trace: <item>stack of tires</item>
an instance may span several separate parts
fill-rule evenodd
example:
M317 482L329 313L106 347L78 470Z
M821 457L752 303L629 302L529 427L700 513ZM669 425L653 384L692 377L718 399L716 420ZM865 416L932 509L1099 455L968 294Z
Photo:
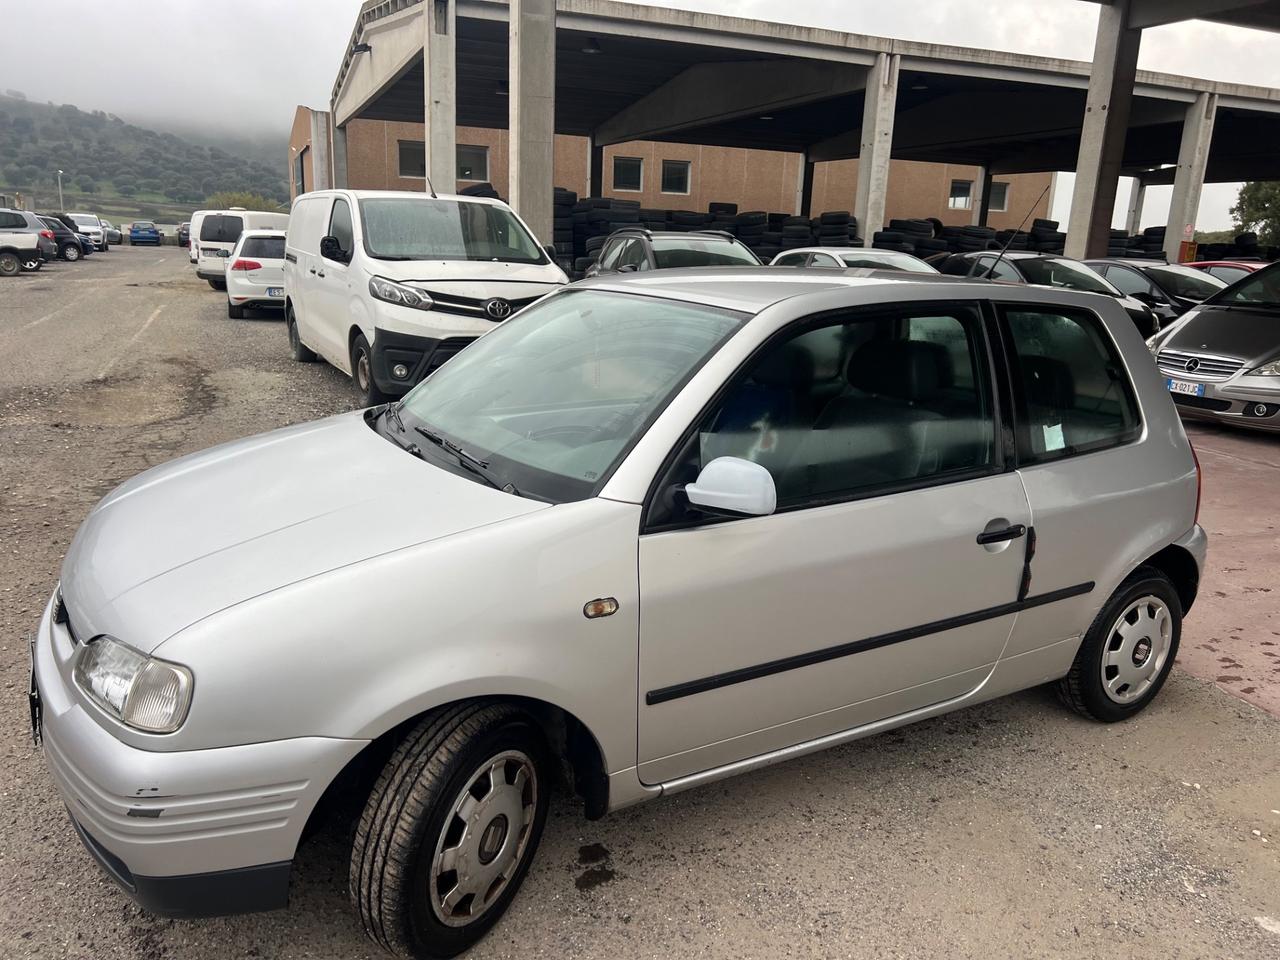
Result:
M553 193L553 241L558 260L567 257L572 268L572 260L576 252L575 245L573 211L578 199L576 192L560 187L555 187Z
M780 251L780 245L776 246L766 244L764 239L768 225L769 214L763 211L751 211L737 214L734 219L731 230L743 244L752 250L765 263Z
M892 219L889 224L888 233L901 235L902 239L898 243L900 248L904 246L912 248L902 252L910 252L920 257L924 257L949 251L949 245L947 241L935 235L935 231L940 228L940 221L937 225L931 219L912 218L910 219Z
M1112 229L1109 234L1107 256L1111 258L1122 258L1129 256L1130 244L1130 237L1127 231Z
M732 203L711 202L708 206L708 223L705 229L721 230L732 233L735 228L738 211L738 204Z
M1038 252L1062 254L1065 248L1066 234L1058 229L1060 224L1056 221L1038 218L1033 221L1030 233L1030 248Z
M670 211L667 229L679 232L690 232L708 228L713 215L684 210Z
M940 239L944 241L949 252L959 253L980 251L990 249L998 249L1000 245L996 238L996 231L992 228L973 225L963 226L943 226L940 230Z
M589 197L576 202L572 208L573 235L575 259L573 265L574 280L580 278L583 272L594 262L605 239L618 228L639 225L639 202L599 197Z
M848 247L853 245L853 239L856 234L856 219L847 211L825 211L811 221L813 241L816 246Z
M483 182L468 186L458 191L459 195L479 197L494 199L502 199L490 182Z
M800 216L789 216L782 221L781 228L780 249L785 250L811 246L813 242L812 227L809 218Z
M668 229L668 221L669 211L651 208L639 208L639 224L650 231L663 231Z

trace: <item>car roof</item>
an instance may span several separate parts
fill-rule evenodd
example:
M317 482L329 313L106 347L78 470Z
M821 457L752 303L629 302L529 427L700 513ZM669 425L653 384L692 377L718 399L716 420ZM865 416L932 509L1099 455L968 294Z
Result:
M872 247L820 246L816 245L782 250L777 256L799 253L822 253L838 257L847 255L899 257L905 256L925 262L918 256L904 251L890 250Z
M1162 266L1171 266L1166 260L1154 260L1143 258L1132 258L1106 257L1104 258L1089 258L1083 261L1085 264L1100 263L1120 264L1140 269L1145 267Z
M1081 305L1095 304L1098 294L953 276L864 268L816 271L783 270L768 266L681 268L595 277L575 283L565 289L597 289L646 295L712 306L754 314L783 301L808 298L840 290L852 291L851 305L932 297L967 299L1014 299L1032 302L1071 302Z
M295 201L314 196L346 196L356 200L371 199L433 199L484 204L486 205L508 207L506 203L500 200L488 197L452 194L437 192L435 196L422 191L358 190L340 189L312 191L298 196Z
M1268 265L1260 260L1207 260L1205 261L1194 261L1180 264L1184 266L1195 267L1218 266L1237 267L1248 270L1258 270Z

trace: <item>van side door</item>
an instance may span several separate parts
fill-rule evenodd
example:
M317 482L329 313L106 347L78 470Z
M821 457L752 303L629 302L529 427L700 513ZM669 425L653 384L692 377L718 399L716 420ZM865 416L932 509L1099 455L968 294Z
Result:
M345 197L337 196L322 222L321 235L309 276L314 302L311 312L317 333L316 349L338 369L351 373L350 333L353 321L349 307L350 291L350 261L354 254L354 230L350 203ZM329 256L324 255L324 237L337 240L338 249Z

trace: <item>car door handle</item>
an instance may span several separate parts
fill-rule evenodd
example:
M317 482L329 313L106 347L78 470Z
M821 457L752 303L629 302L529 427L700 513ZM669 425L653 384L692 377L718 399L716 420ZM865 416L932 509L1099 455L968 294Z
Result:
M315 268L310 268L309 271L314 276L317 272Z
M986 529L977 535L976 542L980 545L984 545L1017 539L1025 535L1027 528L1022 524L1012 524L1002 528Z
M325 277L325 273L322 271L317 271L317 276L321 278Z

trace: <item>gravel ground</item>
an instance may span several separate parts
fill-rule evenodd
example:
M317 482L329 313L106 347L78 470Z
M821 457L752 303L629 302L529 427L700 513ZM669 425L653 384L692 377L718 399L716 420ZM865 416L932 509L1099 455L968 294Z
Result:
M1211 429L1194 430L1206 475L1205 521L1215 537L1201 601L1188 623L1182 666L1151 709L1134 722L1104 728L1066 713L1044 691L1033 691L587 823L568 797L554 803L538 860L509 914L472 957L1160 957L1275 958L1280 950L1280 721L1222 688L1277 710L1276 629L1273 469L1280 465L1276 441ZM357 958L382 956L362 936L346 907L344 830L325 831L299 852L288 911L191 923L157 920L142 913L102 875L75 838L27 728L25 641L53 584L66 545L89 507L118 482L151 465L218 442L353 407L350 384L328 366L292 364L278 317L228 321L223 299L198 280L179 251L117 248L77 265L55 265L0 286L0 531L0 956L7 958Z

